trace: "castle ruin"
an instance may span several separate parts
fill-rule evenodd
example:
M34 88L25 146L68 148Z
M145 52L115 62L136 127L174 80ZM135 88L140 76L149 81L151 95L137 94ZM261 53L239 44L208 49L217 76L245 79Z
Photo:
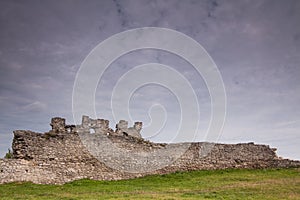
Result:
M52 128L49 132L43 133L36 133L31 131L19 130L14 131L14 136L12 144L13 154L13 159L0 159L0 183L27 181L42 184L61 184L78 179L87 178L97 180L114 180L134 178L152 174L164 174L179 171L184 171L208 169L243 168L253 169L254 168L260 168L300 167L300 161L296 161L279 158L276 154L276 149L271 148L267 145L260 145L252 143L234 144L218 144L202 142L166 144L160 143L154 143L144 140L141 135L142 126L142 122L135 122L133 127L128 127L128 122L124 120L120 120L116 126L116 130L109 128L109 121L104 119L92 119L87 116L83 116L81 125L66 125L65 119L58 117L52 118L50 125ZM148 170L148 164L152 166L159 166L165 159L170 161L168 165L163 165L152 170ZM176 154L182 147L186 147L185 152L174 160L171 154ZM141 169L135 171L129 171L125 169L134 169L135 165ZM107 154L102 160L96 155L103 155ZM90 140L94 146L88 147ZM157 154L157 152L168 152L164 154ZM91 149L97 153L92 153ZM112 148L114 146L120 148ZM125 155L129 155L128 159Z

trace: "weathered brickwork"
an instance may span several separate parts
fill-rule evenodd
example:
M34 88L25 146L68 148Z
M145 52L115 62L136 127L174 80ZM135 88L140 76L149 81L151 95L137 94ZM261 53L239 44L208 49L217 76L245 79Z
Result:
M258 145L253 143L235 144L217 144L197 142L198 143L181 143L169 145L149 142L144 140L140 137L140 131L142 127L142 123L136 122L132 128L127 128L128 123L121 120L117 126L115 131L109 128L109 121L101 119L93 120L84 115L82 124L78 126L70 125L66 125L64 118L53 118L51 122L52 130L44 134L19 130L14 132L14 137L12 146L14 159L0 159L0 183L20 181L29 181L42 184L62 184L70 181L84 178L88 178L98 180L115 180L132 178L144 176L150 174L163 174L178 171L182 171L206 169L243 168L297 167L300 167L300 161L294 161L277 157L275 150L266 145ZM132 173L121 170L107 165L100 160L95 158L86 147L83 143L83 137L87 137L95 142L96 146L109 146L106 139L118 146L120 150L128 152L151 152L155 150L165 150L167 146L171 146L172 153L186 145L188 146L187 150L175 161L168 165L153 171ZM113 154L110 163L121 166L122 159L117 158L123 154ZM138 157L132 157L133 161L137 163L141 162ZM168 155L164 155L163 159L168 159ZM90 130L91 128L95 130L91 134ZM212 148L207 152L208 147Z

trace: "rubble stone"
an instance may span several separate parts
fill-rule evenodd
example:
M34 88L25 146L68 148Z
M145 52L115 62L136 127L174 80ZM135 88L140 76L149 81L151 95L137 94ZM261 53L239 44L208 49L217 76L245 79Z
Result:
M14 131L14 137L12 145L13 151L13 159L0 159L0 183L27 181L40 184L63 184L67 182L79 179L86 178L97 180L114 180L134 178L152 174L164 174L179 171L184 171L208 169L243 168L253 169L254 168L273 168L300 167L300 161L296 161L280 158L275 154L276 149L271 148L267 145L260 145L252 143L232 144L216 144L203 142L167 144L159 143L152 143L141 138L140 133L142 126L142 122L135 122L134 127L128 128L128 122L121 120L117 125L116 131L110 130L108 120L100 119L91 119L87 116L83 116L82 125L66 125L64 118L53 118L51 121L52 130L43 134L30 131L18 130ZM100 146L109 148L111 144L107 142L106 138L125 152L135 152L144 153L155 152L155 150L163 150L170 146L172 150L169 154L176 154L178 149L184 146L188 146L187 150L176 160L169 165L150 172L140 173L131 173L110 167L90 153L81 140L84 135L95 142L96 146ZM123 159L116 156L120 155L112 152L111 156L106 157L113 163L122 166L137 164L144 161L139 159L139 157L133 157L130 163L120 163ZM167 154L161 157L161 160L169 158ZM95 130L94 134L89 133L91 128ZM150 159L149 162L157 162Z

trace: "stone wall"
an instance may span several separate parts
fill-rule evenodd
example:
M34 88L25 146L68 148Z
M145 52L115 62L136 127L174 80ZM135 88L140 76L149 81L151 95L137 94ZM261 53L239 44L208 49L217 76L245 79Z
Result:
M243 168L295 167L300 167L300 162L278 158L275 152L275 150L266 145L260 145L252 143L238 144L216 144L199 142L195 143L162 144L154 143L120 132L109 129L108 124L105 120L92 120L86 117L81 126L65 125L65 120L61 118L53 118L51 122L52 130L44 134L19 130L14 132L14 137L12 146L14 159L0 159L0 183L4 183L18 181L29 181L42 184L62 184L74 180L85 178L100 180L112 180L125 179L139 177L151 174L163 174L178 171L182 171L206 169ZM138 153L142 155L151 155L152 152L164 151L169 153L160 156L158 161L149 157L148 161L154 163L169 159L172 160L172 154L176 154L179 150L186 147L186 151L176 160L168 165L154 170L147 171L147 165L143 165L144 160L137 156L130 157L130 161L124 160L124 152L134 155L138 155L133 153ZM135 165L144 167L145 171L130 172L116 166L133 168ZM121 152L111 151L102 152L103 148L110 150L112 146L117 146ZM86 132L91 126L102 130L94 133ZM100 157L108 152L110 154L102 160L96 155L98 153ZM91 140L94 146L88 147L84 143ZM96 151L96 154L90 153ZM108 164L107 160L110 159Z

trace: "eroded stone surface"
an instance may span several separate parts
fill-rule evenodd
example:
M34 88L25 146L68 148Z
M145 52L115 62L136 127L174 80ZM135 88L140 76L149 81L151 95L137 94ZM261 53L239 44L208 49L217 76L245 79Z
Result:
M129 130L133 129L140 134L142 124L139 122L134 124L134 127L128 128L128 123L124 120L119 122L115 131L109 128L109 121L102 119L93 120L84 115L81 125L76 126L72 125L66 125L64 118L53 118L51 121L52 130L44 134L21 130L14 131L14 137L12 146L14 159L0 159L0 183L4 183L18 181L29 181L42 184L62 184L70 181L84 178L88 178L98 180L112 180L125 179L139 177L150 174L162 174L179 171L184 171L206 169L243 168L295 167L300 167L300 162L291 160L278 158L275 152L276 150L266 145L258 145L253 143L235 144L216 144L201 142L192 143L162 144L149 142L144 140L139 135L135 135ZM145 168L145 172L130 173L121 169L141 164L146 161L134 156L130 161L125 161L120 156L127 152L132 154L137 153L144 155L150 155L147 161L153 165L159 166L162 161L170 159L172 154L176 154L184 146L188 147L186 151L175 161L168 165L149 172ZM86 139L93 141L94 147L107 147L108 151L102 152L96 152L100 155L106 153L110 153L111 145L118 147L120 152L113 152L102 160L95 157L82 142ZM168 147L170 151L169 154L158 155L160 159L156 160L151 158L154 154L160 150L167 150ZM90 133L91 127L96 132ZM140 165L146 168L148 165ZM110 165L106 165L109 161Z
M129 127L128 129L128 122L124 120L120 120L118 124L116 126L116 133L119 134L123 134L127 136L128 135L139 138L143 138L142 137L140 133L140 132L142 128L142 122L135 122L133 127Z

